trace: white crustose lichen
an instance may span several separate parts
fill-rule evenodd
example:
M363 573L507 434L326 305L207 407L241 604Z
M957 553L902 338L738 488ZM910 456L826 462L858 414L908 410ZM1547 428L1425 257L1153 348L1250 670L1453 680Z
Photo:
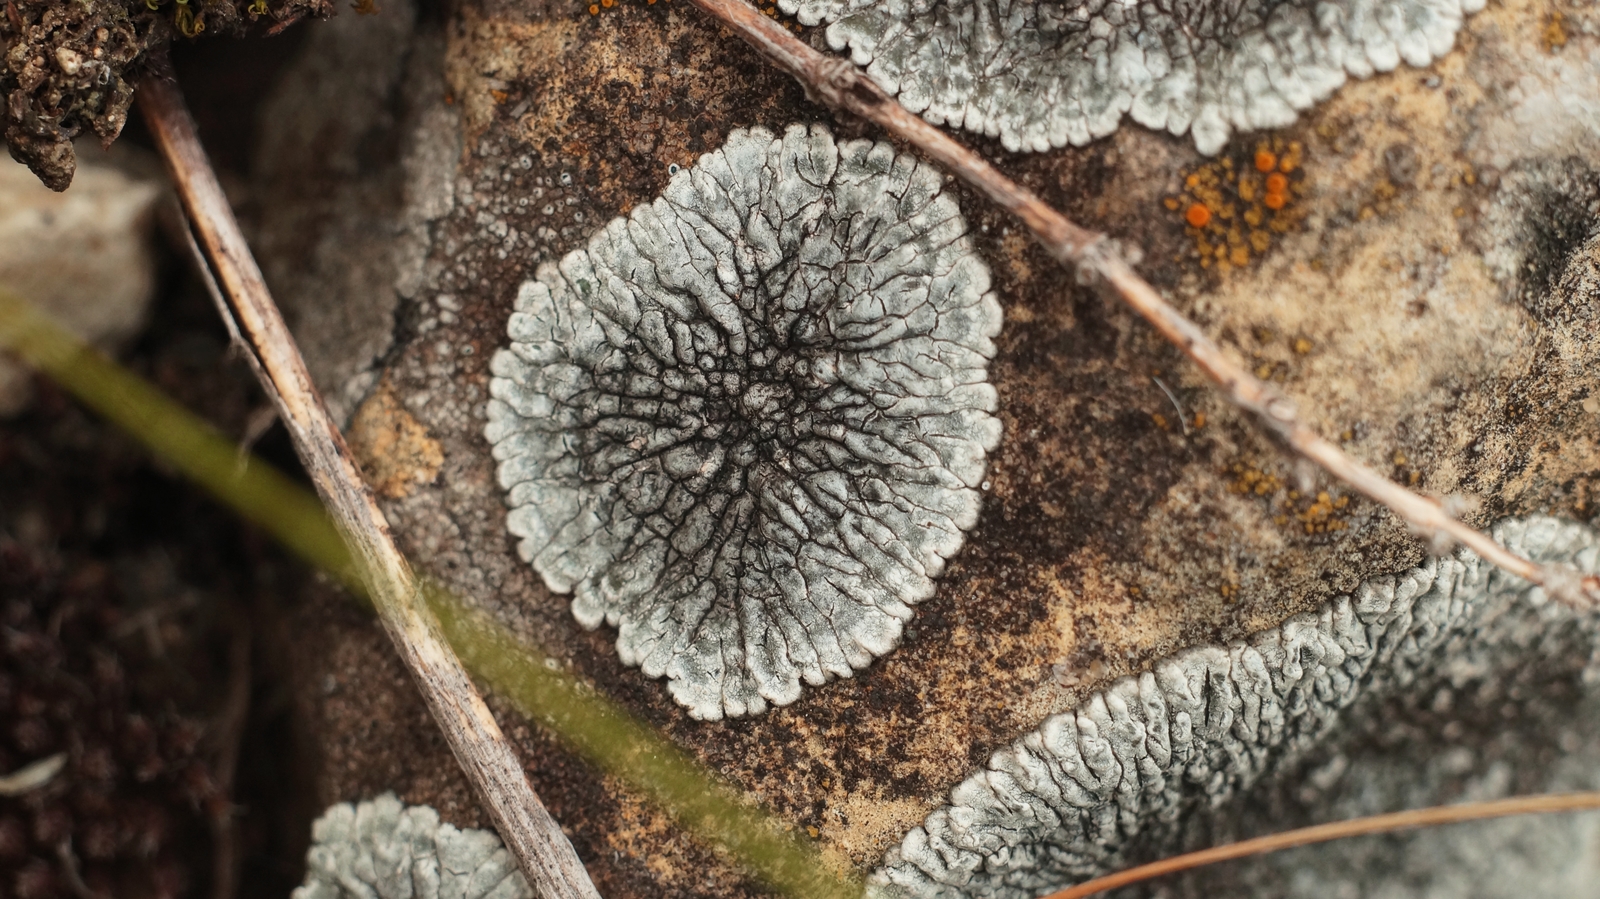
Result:
M1216 153L1232 131L1283 127L1293 122L1297 112L1328 96L1350 76L1363 78L1407 64L1422 67L1450 50L1465 15L1481 9L1485 0L1205 0L1192 3L1146 0L779 0L779 6L808 26L828 22L827 39L836 50L849 49L855 62L905 105L930 121L998 137L1009 150L1039 150L1086 143L1115 131L1125 113L1142 125L1180 135L1189 131L1201 152Z
M487 430L510 502L509 529L552 591L573 593L572 612L587 628L610 622L622 661L669 680L670 693L698 718L737 716L792 702L807 685L850 675L897 645L904 625L977 519L985 459L1001 434L986 370L1002 315L956 204L937 171L883 142L836 142L825 127L791 126L780 138L760 128L733 132L724 146L673 176L662 197L605 226L588 243L521 286L509 324L511 346L494 357Z
M1125 865L1130 846L1164 846L1173 823L1195 808L1215 807L1316 745L1356 701L1377 702L1434 681L1459 679L1458 689L1527 655L1564 628L1578 628L1585 643L1600 646L1600 617L1579 614L1463 550L1451 558L1434 559L1398 576L1371 579L1350 595L1240 642L1188 649L1112 686L993 754L987 765L952 790L948 802L905 836L873 878L880 895L929 899L1028 899ZM1577 523L1537 517L1506 522L1493 530L1498 542L1541 563L1600 571L1600 540L1593 528Z
M490 831L457 828L440 820L436 811L428 806L403 806L393 794L357 804L342 803L331 806L313 825L313 844L307 854L306 882L292 893L292 899L533 899L533 892L499 838Z

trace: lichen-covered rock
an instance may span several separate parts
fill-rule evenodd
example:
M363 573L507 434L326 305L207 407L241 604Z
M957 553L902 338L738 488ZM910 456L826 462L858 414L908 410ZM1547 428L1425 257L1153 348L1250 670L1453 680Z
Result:
M1057 715L988 760L987 767L952 789L950 800L890 851L876 879L893 894L920 897L1028 899L1121 866L1131 843L1156 843L1186 809L1220 806L1273 768L1281 768L1323 738L1350 705L1396 693L1435 675L1442 666L1498 668L1482 658L1520 647L1528 636L1577 624L1591 642L1600 637L1600 620L1551 603L1542 591L1465 553L1433 561L1396 576L1370 580L1352 594L1241 642L1182 651L1135 678L1124 678L1069 713ZM1585 573L1600 572L1600 538L1588 526L1546 518L1506 522L1493 533L1502 545L1545 564L1572 566Z
M392 794L385 794L371 801L334 804L314 823L305 883L293 892L293 899L532 899L534 894L499 838L491 831L472 829L462 830L440 821L438 813L428 806L405 806Z
M1183 651L1228 655L1233 644L1333 606L1371 580L1426 567L1426 550L1392 516L1332 481L1304 475L1134 315L1075 283L1011 221L953 181L941 190L958 202L1006 317L987 368L1006 437L986 458L981 515L891 654L758 717L701 721L618 657L613 629L586 630L517 550L485 429L494 356L519 289L607 223L659 198L680 169L721 146L733 131L825 117L794 84L680 1L568 7L480 0L449 13L447 46L412 45L399 78L442 67L438 88L386 95L452 152L357 171L374 179L405 166L405 185L440 201L403 233L419 235L409 269L387 271L397 216L387 207L326 218L326 171L385 141L388 130L351 133L347 109L302 100L298 129L271 148L282 164L259 187L277 203L268 271L292 273L279 297L297 310L318 383L347 397L361 368L439 444L441 467L383 508L417 565L541 648L543 656L638 713L695 758L810 835L832 862L870 872L989 760L1057 715L1075 715L1124 676L1137 680ZM1592 522L1600 492L1600 347L1589 334L1595 225L1581 183L1600 152L1600 19L1567 5L1560 45L1543 2L1506 0L1465 19L1460 47L1422 72L1406 68L1349 83L1287 128L1201 156L1188 141L1125 127L1096 145L1004 159L1008 173L1081 221L1144 247L1143 273L1241 361L1291 395L1317 429L1387 476L1429 495L1471 494L1482 503L1468 518L1480 527L1537 514ZM1320 784L1360 786L1363 766L1385 757L1393 770L1471 750L1474 777L1489 775L1488 734L1527 772L1563 751L1550 721L1581 706L1584 624L1558 619L1547 632L1530 626L1486 667L1458 641L1430 644L1431 676L1351 705L1306 749L1305 764L1348 758L1344 781L1268 748L1274 731L1229 732L1259 779L1226 781L1232 800L1160 806L1185 849L1215 842L1228 822L1252 821L1245 835L1344 815ZM297 622L303 703L323 757L315 775L328 802L394 789L468 826L475 802L382 639L361 617L314 609ZM761 888L636 795L571 756L536 723L497 706L511 738L540 764L529 772L607 896L747 897ZM337 314L379 329L377 363L361 363L326 336ZM1163 819L1118 822L1130 860L1172 848ZM334 85L381 69L318 52L295 75ZM309 274L307 247L341 248L316 260L318 274L358 270L383 292L334 289ZM1383 743L1367 728L1423 721L1441 736L1433 742ZM1443 780L1402 796L1408 805L1455 798ZM1283 895L1268 882L1182 895ZM1550 708L1546 718L1506 718L1504 709ZM1203 230L1186 219L1191 204L1212 216ZM1295 797L1293 815L1259 795ZM844 143L859 125L835 122Z
M830 46L851 51L852 58L907 107L934 122L998 137L1010 150L1039 150L1086 143L1115 131L1125 114L1144 126L1181 135L1188 132L1202 153L1216 153L1232 132L1284 127L1351 77L1364 78L1400 65L1425 66L1451 49L1464 16L1482 9L1483 0L1312 0L1174 3L1163 0L1019 0L779 0L779 6L808 25L826 23Z
M660 199L608 224L587 243L522 286L510 322L511 348L494 356L487 431L512 508L508 527L552 590L575 593L572 611L585 626L617 625L619 655L652 677L668 676L672 694L697 717L739 716L797 700L802 686L848 676L898 645L904 625L977 519L985 455L1000 439L995 392L984 376L1002 316L940 173L886 143L836 142L826 127L795 125L779 137L763 129L733 132L724 146L675 176Z

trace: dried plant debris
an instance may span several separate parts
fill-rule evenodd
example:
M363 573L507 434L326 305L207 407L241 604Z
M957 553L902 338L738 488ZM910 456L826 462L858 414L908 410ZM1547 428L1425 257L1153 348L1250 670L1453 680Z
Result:
M136 82L147 54L177 35L190 39L204 32L233 33L258 20L286 22L308 16L325 17L333 13L332 0L234 0L214 3L195 0L6 0L0 13L0 95L3 99L4 140L13 158L25 164L52 190L66 190L76 166L72 140L87 129L109 146L125 125Z
M1435 559L1396 577L1379 577L1320 609L1233 645L1190 648L1116 684L994 754L986 767L952 790L950 800L890 851L876 881L902 895L922 897L1032 897L1124 865L1130 845L1162 842L1161 830L1193 806L1216 806L1316 744L1353 701L1391 696L1431 676L1445 659L1451 672L1493 672L1509 657L1524 657L1565 625L1583 630L1585 644L1600 638L1600 618L1579 615L1464 550L1451 558ZM1538 517L1507 521L1493 531L1496 540L1543 563L1600 571L1600 535L1585 525Z
M1311 0L1175 3L1158 0L1057 2L969 0L779 0L779 6L808 26L828 21L827 37L832 48L851 50L852 58L907 107L934 122L998 137L1008 150L1038 150L1085 143L1115 131L1125 113L1144 126L1181 135L1188 131L1203 154L1220 151L1231 132L1283 127L1293 122L1297 112L1328 96L1350 76L1363 78L1407 64L1422 67L1450 50L1465 15L1483 8L1483 0Z
M293 899L532 899L534 894L499 838L493 832L474 829L462 830L440 820L436 810L426 806L403 806L392 793L359 804L343 803L332 806L313 824L313 844L307 854L307 881L293 892Z
M939 172L882 142L836 142L822 126L791 126L780 138L762 129L735 131L723 147L673 177L662 197L607 225L588 243L522 286L508 327L513 344L494 357L488 429L521 551L555 592L574 592L573 613L584 626L617 625L620 658L652 677L667 676L671 694L698 718L734 717L793 702L807 685L848 676L897 646L904 625L977 519L985 459L1001 435L987 369L1002 315L962 217Z

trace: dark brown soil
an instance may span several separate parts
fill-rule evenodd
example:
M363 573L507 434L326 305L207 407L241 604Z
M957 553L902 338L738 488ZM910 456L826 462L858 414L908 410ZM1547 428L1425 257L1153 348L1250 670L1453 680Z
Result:
M298 884L312 810L283 664L282 613L304 590L308 574L266 539L41 377L32 410L0 425L0 776L62 752L66 766L47 785L22 796L0 799L0 898L225 896L217 871L228 871L240 897L283 897ZM231 357L216 313L189 273L172 259L147 331L121 361L229 435L241 435L264 406L245 368ZM226 160L247 155L252 97L261 89L240 72L293 49L294 41L228 43L247 50L231 63L211 52L179 56L179 75L227 89L195 90L197 117ZM284 468L295 467L286 439L274 427L255 448Z

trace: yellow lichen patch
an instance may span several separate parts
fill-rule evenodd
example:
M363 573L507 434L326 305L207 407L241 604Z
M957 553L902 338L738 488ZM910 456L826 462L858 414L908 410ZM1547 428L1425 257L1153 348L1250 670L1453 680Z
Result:
M1267 496L1279 492L1283 486L1283 482L1278 476L1262 470L1249 463L1236 461L1230 468L1229 492L1233 494Z
M1308 535L1328 534L1344 530L1348 527L1346 516L1350 501L1350 497L1322 491L1311 497L1305 497L1298 490L1286 489L1281 477L1258 467L1253 462L1241 461L1230 466L1229 492L1240 495L1252 495L1266 499L1270 508L1273 522L1280 527L1296 527Z
M1244 267L1272 248L1274 238L1295 228L1304 215L1295 202L1302 191L1302 170L1304 145L1275 136L1262 139L1253 147L1244 146L1183 174L1183 195L1163 198L1163 204L1168 211L1180 212L1195 245L1192 255L1206 270L1215 267L1221 274Z
M383 497L394 499L403 498L435 480L443 463L442 446L402 405L388 384L384 382L357 410L346 435L352 452L374 490Z
M587 8L589 16L598 16L602 11L609 10L621 5L621 0L597 0L597 2L590 4ZM658 0L646 0L646 5L654 5ZM668 0L662 0L662 2L668 2Z
M1553 52L1565 46L1570 38L1566 29L1566 18L1562 12L1557 11L1552 13L1545 25L1542 37L1544 46L1547 52Z
M1349 496L1332 497L1327 491L1318 493L1314 499L1294 516L1307 535L1330 533L1346 529L1348 523L1339 515L1349 506ZM1290 492L1289 501L1294 502L1300 499L1298 493Z

